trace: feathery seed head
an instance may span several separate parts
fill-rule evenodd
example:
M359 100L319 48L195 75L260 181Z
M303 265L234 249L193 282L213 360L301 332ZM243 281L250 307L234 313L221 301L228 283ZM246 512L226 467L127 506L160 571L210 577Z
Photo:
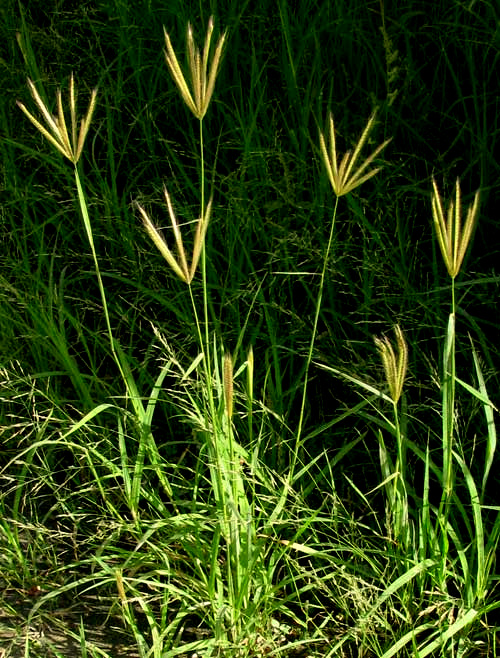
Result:
M434 223L441 252L450 277L454 279L459 273L478 215L480 191L476 192L473 203L468 209L463 230L461 223L461 193L459 180L457 177L455 188L455 201L450 200L447 210L446 219L442 201L436 182L433 177L432 210Z
M229 420L231 420L233 415L234 395L233 366L232 357L230 353L226 352L223 358L223 387L226 413Z
M192 281L198 265L210 218L212 203L212 197L209 201L202 217L197 220L197 224L194 241L192 258L190 267L188 264L180 227L174 211L170 196L165 186L164 188L164 195L174 234L178 256L176 258L159 231L154 225L144 208L137 203L137 207L141 215L145 227L150 237L160 252L177 276L182 280L189 285Z
M344 155L340 164L338 165L334 121L331 113L329 117L329 146L324 134L320 132L320 147L327 173L335 195L339 197L347 194L378 173L381 167L375 168L364 174L366 169L391 140L387 140L376 148L374 152L360 164L356 170L354 168L356 163L375 121L376 113L374 112L371 116L353 152L347 151Z
M375 344L380 354L385 373L387 383L389 387L390 396L396 405L401 396L407 369L408 361L408 348L402 331L398 324L394 329L396 340L397 349L395 351L389 339L385 336L382 338L374 337Z
M96 104L97 89L93 89L87 113L81 121L79 134L77 129L76 102L76 94L73 73L69 85L69 99L71 130L69 135L63 108L61 91L59 88L56 95L57 103L57 116L52 116L32 81L28 78L28 85L32 95L45 120L46 127L33 116L23 103L18 101L17 104L31 122L42 134L52 144L68 159L75 165L80 158Z
M210 66L208 61L213 30L214 26L213 17L210 17L202 56L195 44L192 27L188 23L187 38L188 66L191 80L191 90L177 58L168 33L164 27L166 49L165 54L167 65L184 101L193 114L201 121L205 115L213 93L216 79L222 55L222 51L226 36L225 31L217 42Z

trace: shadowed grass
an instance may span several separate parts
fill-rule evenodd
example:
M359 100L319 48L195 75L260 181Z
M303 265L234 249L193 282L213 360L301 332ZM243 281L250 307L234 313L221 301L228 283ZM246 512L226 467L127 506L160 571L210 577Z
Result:
M338 656L488 656L498 654L497 552L500 523L495 497L498 367L497 322L490 311L498 293L498 231L492 206L498 186L497 9L494 3L436 2L306 2L297 9L285 2L187 4L109 0L61 8L7 0L0 10L0 82L5 91L0 118L0 227L4 245L0 268L0 441L0 550L1 610L9 611L7 655L24 655L118 656L122 640L131 655ZM100 93L82 151L67 113L72 159L79 160L80 196L71 165L37 133L16 106L16 99L35 112L25 80L31 78L50 114L58 114L56 89L70 86L73 72L84 111L96 85ZM451 262L451 283L441 260L447 229L433 237L433 176L445 198L459 176L464 208L474 204L474 190L481 187L481 207L473 242ZM351 190L333 211L332 184L344 181L349 161L330 157L329 177L317 129L331 110L340 152L352 150L372 110L377 110L377 125L364 135L367 156L393 136L390 148L372 164L378 175ZM216 41L197 57L194 43L203 43L212 14L225 44L210 105L181 103L162 50L167 32L181 69L196 68L218 50ZM135 200L153 220L184 277L172 273L141 224ZM407 377L401 376L402 343L379 338L398 324L409 347ZM39 630L52 624L73 640L71 648L59 646L54 634L42 645ZM117 630L114 648L93 635L94 624ZM176 221L162 208L166 186ZM183 45L188 23L193 26L191 47Z

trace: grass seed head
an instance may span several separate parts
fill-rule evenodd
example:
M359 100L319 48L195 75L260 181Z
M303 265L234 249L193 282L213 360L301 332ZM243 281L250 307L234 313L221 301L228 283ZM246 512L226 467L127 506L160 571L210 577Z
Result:
M455 200L450 200L446 214L444 209L440 193L435 180L433 178L432 207L433 219L440 248L447 270L451 278L455 279L459 272L469 244L478 215L480 194L478 189L475 195L473 203L468 209L464 225L462 229L461 208L461 193L459 180L457 177L455 188Z
M191 80L191 90L187 79L182 70L174 50L168 32L164 29L166 48L165 55L167 64L171 74L185 103L193 114L201 121L205 115L212 97L222 55L223 48L226 37L225 31L218 41L210 65L209 64L209 56L212 36L214 25L212 16L209 22L202 56L195 44L192 27L188 23L187 38L188 66Z
M355 166L361 151L375 122L376 113L374 112L371 116L353 152L349 151L345 153L339 166L338 163L334 122L332 114L329 118L329 145L324 134L320 132L320 147L327 173L335 195L339 197L347 194L379 172L380 166L365 173L366 169L391 140L387 140L376 148L374 152L355 169Z
M164 186L164 195L174 234L177 252L177 258L173 253L145 210L140 204L136 204L147 232L151 239L174 272L179 278L189 285L193 279L198 265L204 242L210 218L212 203L211 197L202 217L197 220L197 226L194 241L192 258L190 267L188 264L181 229L175 214L169 193Z
M396 340L397 349L395 351L389 339L385 336L382 338L375 337L374 340L380 355L384 369L387 383L388 383L390 395L395 405L401 397L407 369L408 361L408 348L402 331L398 324L394 329Z
M57 102L57 116L52 116L47 106L42 99L34 83L28 78L28 84L33 98L44 118L46 126L34 117L24 104L18 101L17 104L32 123L50 143L54 145L61 153L75 165L80 158L96 105L97 89L92 90L89 106L85 117L81 120L79 133L78 131L76 109L76 94L73 73L70 78L69 91L69 98L71 133L68 132L63 106L61 90L58 89L56 98Z

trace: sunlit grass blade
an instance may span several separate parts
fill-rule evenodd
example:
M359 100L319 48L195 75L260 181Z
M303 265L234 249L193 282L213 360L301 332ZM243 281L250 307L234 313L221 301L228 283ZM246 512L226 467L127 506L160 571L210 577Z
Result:
M490 400L486 386L479 359L471 338L471 343L473 354L474 364L479 385L479 391L483 405L487 430L487 435L485 459L481 489L481 501L484 501L486 486L496 453L497 443L496 423L495 421L494 410L498 411L494 406ZM475 396L479 397L476 391Z
M428 558L416 564L400 576L387 587L384 590L377 598L377 599L363 618L362 622L368 622L383 603L396 593L401 588L408 584L419 575L434 566L435 560Z
M453 488L453 469L452 465L453 457L452 453L455 427L455 316L452 312L449 317L448 325L443 354L442 410L442 423L443 431L442 440L443 462L443 504L450 499Z
M418 654L419 658L425 658L433 653L440 648L445 647L447 642L462 631L466 627L473 623L479 613L474 609L470 609L455 621L434 640L423 647L418 649Z
M475 550L469 552L470 576L473 580L469 587L472 591L473 597L473 601L468 602L470 606L474 606L478 607L482 605L487 589L487 583L489 579L489 574L485 568L485 538L481 507L479 495L475 482L470 470L464 461L459 455L455 454L455 458L461 468L470 497L470 502L472 511L473 527L473 545Z

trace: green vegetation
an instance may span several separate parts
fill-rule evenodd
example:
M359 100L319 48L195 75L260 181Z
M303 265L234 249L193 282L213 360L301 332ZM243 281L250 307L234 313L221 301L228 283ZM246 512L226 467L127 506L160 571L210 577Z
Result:
M1 157L0 222L3 255L0 261L0 657L257 657L362 658L500 656L497 550L500 537L497 437L500 352L498 347L499 231L494 206L500 181L499 124L500 10L494 1L429 0L392 3L376 0L217 2L208 3L111 0L30 2L5 0L0 10Z

